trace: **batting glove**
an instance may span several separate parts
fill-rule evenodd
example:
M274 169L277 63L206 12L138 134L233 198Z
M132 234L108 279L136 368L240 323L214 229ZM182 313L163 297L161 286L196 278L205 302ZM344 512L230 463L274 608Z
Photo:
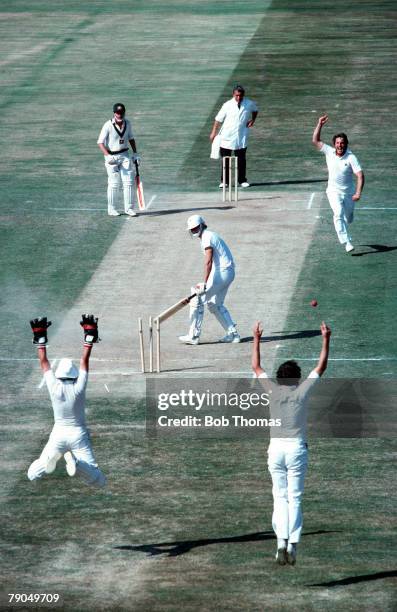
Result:
M202 282L196 284L196 295L199 296L203 295L206 291L206 284Z
M94 315L83 314L80 324L83 328L84 332L84 344L91 347L93 343L97 343L100 340L98 336L98 318L95 318Z
M132 155L132 159L134 163L137 163L137 165L140 165L141 159L140 155L136 153L133 153Z
M118 162L114 157L114 156L109 154L105 156L105 162L109 165L117 165L118 163Z
M32 340L33 344L43 347L46 347L48 342L47 335L47 329L52 323L51 321L47 321L47 317L41 317L30 320L30 324L33 332L33 338Z

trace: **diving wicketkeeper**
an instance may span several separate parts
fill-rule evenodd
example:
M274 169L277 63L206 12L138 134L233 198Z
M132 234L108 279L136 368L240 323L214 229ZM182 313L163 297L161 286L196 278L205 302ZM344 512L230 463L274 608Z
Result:
M33 333L33 342L38 348L38 357L51 400L55 422L48 441L39 458L32 463L28 471L28 479L36 480L55 471L57 462L63 455L66 463L66 470L69 476L80 475L87 484L103 488L107 480L95 461L91 446L89 432L86 426L85 417L85 393L88 380L89 360L93 344L98 342L98 319L93 315L83 314L80 324L84 331L83 351L79 371L71 360L66 358L61 359L54 374L48 360L46 351L47 343L47 330L51 323L46 317L32 319L30 323Z

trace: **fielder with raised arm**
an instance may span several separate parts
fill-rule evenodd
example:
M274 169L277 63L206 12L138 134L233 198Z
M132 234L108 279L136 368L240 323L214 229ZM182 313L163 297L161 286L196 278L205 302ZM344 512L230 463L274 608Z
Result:
M277 370L277 383L272 382L261 366L260 351L260 343L263 330L258 321L253 329L252 369L270 395L270 414L272 418L280 418L282 431L271 428L271 439L268 450L268 467L272 480L274 501L272 523L277 539L276 561L281 565L296 563L297 544L300 540L303 523L301 504L308 458L308 448L306 435L307 423L307 401L310 393L327 367L331 331L323 321L321 325L322 347L317 366L312 370L307 379L301 382L301 370L298 364L292 360L284 362Z
M190 290L197 295L190 302L190 327L188 335L178 337L180 341L186 344L197 345L201 334L205 303L210 311L215 316L226 332L226 335L219 341L229 343L240 343L240 338L235 325L228 310L223 304L228 290L235 277L235 270L234 261L229 248L219 235L208 229L204 219L198 215L192 215L187 222L187 228L191 236L200 239L205 259L204 266L204 280Z
M70 359L62 358L54 374L47 357L46 351L47 341L47 329L51 324L46 317L34 319L30 322L33 332L33 343L37 346L38 357L51 400L54 414L54 425L48 441L39 458L30 465L28 472L28 477L31 481L39 479L55 470L57 462L63 455L66 463L66 470L69 476L79 475L89 485L102 488L106 483L106 478L98 467L92 451L89 433L85 420L85 395L88 378L89 361L93 343L98 342L98 320L92 315L82 315L81 325L84 331L84 340L83 349L79 371Z
M333 219L336 232L340 243L345 246L347 254L355 249L347 226L353 222L355 204L360 198L364 186L365 178L358 159L348 148L348 139L345 133L335 134L332 139L334 147L324 144L321 140L321 129L328 121L328 115L323 115L319 119L313 133L312 140L314 146L325 155L329 174L328 183L326 192L329 202L334 214ZM354 188L353 173L356 177L356 186Z
M105 158L105 166L108 177L108 187L107 191L108 207L108 216L119 216L120 214L116 208L117 197L119 188L123 187L124 207L125 214L132 217L137 215L133 208L135 200L134 189L134 184L135 174L133 168L133 163L139 164L140 158L137 153L135 141L130 121L125 118L125 106L121 103L116 103L113 107L113 118L107 121L102 128L97 143ZM131 159L129 152L129 144L133 152Z

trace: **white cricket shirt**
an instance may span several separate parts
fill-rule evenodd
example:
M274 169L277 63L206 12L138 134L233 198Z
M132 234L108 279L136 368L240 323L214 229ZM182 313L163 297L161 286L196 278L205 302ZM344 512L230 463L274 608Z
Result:
M219 132L221 137L220 147L233 150L246 148L249 132L249 128L247 128L247 123L252 117L252 112L257 112L258 110L256 103L249 99L244 97L239 108L238 104L234 98L224 103L215 118L216 122L223 123Z
M54 373L51 368L45 372L44 376L51 400L54 414L54 422L59 425L78 426L85 427L85 392L88 380L88 371L80 370L77 380L60 380L56 378Z
M205 229L201 236L201 247L204 253L206 248L213 248L213 266L215 270L225 270L234 266L234 261L230 250L222 238L217 234L211 230Z
M270 432L271 438L299 439L305 442L307 434L307 402L309 394L321 377L314 369L301 384L294 386L281 385L271 380L265 372L258 377L262 379L267 379L265 385L270 392L270 403L269 407L271 419L281 419L281 427L272 427Z
M356 156L348 148L342 157L337 156L334 148L328 145L324 144L320 150L325 155L329 174L327 190L346 193L349 192L354 193L355 189L353 179L353 175L362 170L359 162Z
M129 140L134 138L130 121L128 119L124 119L121 129L116 123L114 118L107 121L102 128L97 141L98 144L104 144L106 148L115 153L118 151L125 149L129 147Z

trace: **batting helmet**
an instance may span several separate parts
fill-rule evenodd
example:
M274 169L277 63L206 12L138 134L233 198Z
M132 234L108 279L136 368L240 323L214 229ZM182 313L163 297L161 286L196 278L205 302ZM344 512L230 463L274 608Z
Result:
M203 218L199 215L193 215L188 218L187 223L187 229L190 230L199 226L200 225L205 225L205 222Z
M207 227L203 218L199 215L193 215L188 218L187 223L187 228L189 232L191 237L193 236L198 238L201 237L202 233ZM193 231L195 228L199 228L199 230L195 232Z

